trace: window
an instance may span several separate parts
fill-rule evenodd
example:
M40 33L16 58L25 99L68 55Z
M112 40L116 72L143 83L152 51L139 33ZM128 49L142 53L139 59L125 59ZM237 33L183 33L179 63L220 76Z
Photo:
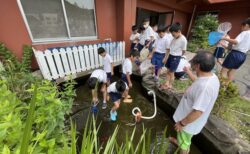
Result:
M25 21L29 32L33 42L41 42L60 41L64 40L85 39L95 39L97 38L95 14L95 9L94 0L19 0L19 5Z

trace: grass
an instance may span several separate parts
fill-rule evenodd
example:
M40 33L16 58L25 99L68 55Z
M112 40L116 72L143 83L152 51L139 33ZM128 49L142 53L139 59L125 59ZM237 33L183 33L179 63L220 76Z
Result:
M241 135L242 138L248 140L249 143L250 141L250 116L246 116L249 115L250 115L250 101L240 97L237 97L227 100L227 102L224 102L224 107L223 107L225 111L224 112L220 114L215 114L218 116L229 123L230 125L238 130Z

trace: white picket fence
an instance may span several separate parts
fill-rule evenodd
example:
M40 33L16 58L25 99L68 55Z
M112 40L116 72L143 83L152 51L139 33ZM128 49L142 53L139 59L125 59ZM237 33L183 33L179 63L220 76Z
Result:
M110 55L113 59L115 66L120 65L125 58L125 41L120 42L114 42L98 44L90 45L83 45L79 46L67 47L48 49L43 52L33 49L37 62L44 78L50 80L68 77L70 75L74 77L78 73L86 71L90 72L95 69L103 66L102 57L98 55L97 49L102 46Z

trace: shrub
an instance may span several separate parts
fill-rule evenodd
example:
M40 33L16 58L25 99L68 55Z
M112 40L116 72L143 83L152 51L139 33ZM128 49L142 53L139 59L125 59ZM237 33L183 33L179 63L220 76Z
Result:
M218 21L217 16L209 14L205 14L207 15L198 16L195 21L194 27L192 28L191 33L192 34L188 44L188 51L194 52L198 50L199 49L205 49L209 48L208 40L208 36L209 32L214 31L216 31L219 24L218 25Z

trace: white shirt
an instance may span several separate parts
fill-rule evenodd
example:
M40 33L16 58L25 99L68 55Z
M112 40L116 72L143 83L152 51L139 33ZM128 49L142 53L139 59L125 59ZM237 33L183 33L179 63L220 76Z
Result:
M154 39L155 41L158 37L159 39L159 37L158 33L154 31Z
M164 37L160 38L162 37L158 37L155 41L154 44L155 52L162 53L166 53L166 50L169 49L170 42L169 41L167 37L166 36L165 34Z
M174 56L182 56L182 51L186 51L187 47L187 41L184 35L181 35L180 37L176 39L177 38L173 38L173 39L170 44L170 54Z
M154 38L154 34L155 35L153 30L151 26L148 26L145 30L145 34L144 32L146 40L150 40L153 35Z
M167 33L165 34L169 41L171 42L173 39L174 38L171 33Z
M104 58L103 56L103 64L104 64L103 68L106 73L110 73L112 68L111 66L113 62L112 58L111 57L107 52Z
M186 65L186 67L190 67L191 66L189 62L184 58L182 57L177 68L175 72L183 72L184 70L183 69Z
M98 70L94 70L91 75L90 77L95 77L98 79L98 83L99 82L107 83L107 75L105 71L100 69L96 69Z
M128 58L127 57L123 63L122 68L122 73L125 74L129 73L130 76L132 73L132 63L130 59Z
M107 91L108 93L113 92L114 93L118 93L117 89L116 88L116 83L118 82L114 82L112 83L108 86ZM126 83L124 82L126 86L126 89L128 89L128 87Z
M250 50L250 30L246 31L242 31L236 38L236 39L238 43L237 45L234 45L232 49L245 53Z
M219 92L220 83L216 75L214 73L213 76L207 77L200 77L196 79L193 83L187 90L183 96L173 116L173 117L176 123L184 119L193 109L198 110L203 112L201 116L197 119L191 123L188 124L182 129L186 132L190 134L195 135L199 133L205 125L216 100Z
M135 39L139 39L140 35L139 33L134 34L133 32L130 37L130 41L133 43L137 43L137 40Z
M139 38L139 42L141 45L145 45L146 37L145 30L144 32L140 34Z

